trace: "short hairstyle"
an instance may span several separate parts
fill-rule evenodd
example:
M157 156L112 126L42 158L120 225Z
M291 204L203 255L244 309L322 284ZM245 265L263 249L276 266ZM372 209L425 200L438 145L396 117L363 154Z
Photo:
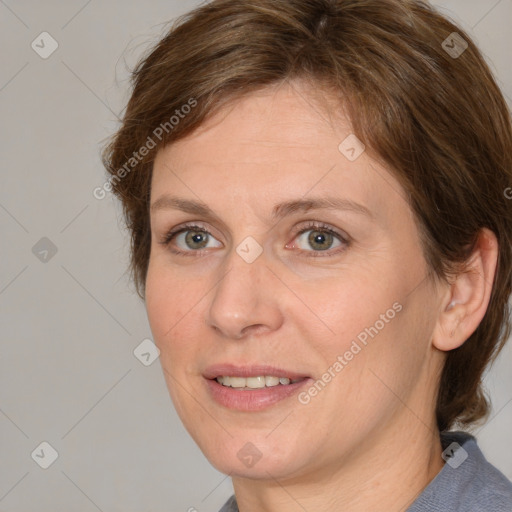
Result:
M149 206L153 159L160 148L187 135L226 104L265 87L294 79L303 79L335 101L350 119L352 131L365 145L367 152L387 167L403 188L421 237L422 250L429 268L429 277L448 283L450 276L462 271L483 226L496 234L499 246L498 262L488 309L477 329L462 346L448 353L441 375L436 407L437 426L441 432L456 424L467 426L488 416L489 404L481 383L484 370L496 356L511 333L508 299L511 293L512 203L506 192L512 184L512 133L510 111L488 66L469 35L427 3L419 0L214 0L178 18L167 33L136 66L132 75L132 92L121 126L103 150L103 162L110 176L109 188L121 201L127 227L131 236L131 273L139 295L143 298L151 245Z

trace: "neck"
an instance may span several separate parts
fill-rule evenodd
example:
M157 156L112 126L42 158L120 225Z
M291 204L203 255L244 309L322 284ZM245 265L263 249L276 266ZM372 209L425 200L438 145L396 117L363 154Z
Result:
M334 465L323 466L319 470L284 480L275 479L255 480L233 477L233 483L240 512L303 512L307 510L336 510L342 512L366 512L370 510L377 512L402 512L410 506L443 467L441 442L434 419L429 426L417 421L414 427L400 429L394 428L380 431L356 450ZM403 415L410 415L411 411L405 410Z

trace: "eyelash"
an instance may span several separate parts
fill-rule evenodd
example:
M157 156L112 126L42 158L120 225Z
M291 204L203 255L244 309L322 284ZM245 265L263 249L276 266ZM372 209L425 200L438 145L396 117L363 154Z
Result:
M309 256L314 257L325 257L322 253L326 253L326 256L330 256L338 254L341 252L345 251L350 244L348 237L342 235L325 224L320 222L310 221L294 234L294 239L306 232L314 229L321 232L330 234L337 238L345 247L339 247L333 252L329 252L332 250L320 251L311 251L299 250L300 253L308 253ZM169 246L169 245L175 237L184 232L191 231L197 231L201 233L211 234L208 230L201 226L192 223L183 225L177 229L171 230L166 234L160 243L165 246ZM182 251L178 249L170 249L172 253L185 256L201 256L202 250L198 250Z

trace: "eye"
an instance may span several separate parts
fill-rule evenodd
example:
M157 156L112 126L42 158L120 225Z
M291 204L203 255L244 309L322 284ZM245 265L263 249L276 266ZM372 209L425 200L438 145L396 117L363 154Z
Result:
M320 253L326 253L325 256L336 254L346 249L349 244L349 239L323 223L310 222L297 233L294 239L299 241L300 252L309 253L308 256L324 256ZM160 243L170 247L171 252L178 255L193 256L200 255L203 249L222 247L222 244L216 240L206 228L196 224L188 224L172 230L166 234ZM286 248L293 249L297 247L293 244L286 244ZM304 249L300 247L308 245L314 250ZM338 250L331 251L333 248Z
M310 222L299 231L295 239L298 240L300 248L303 252L318 253L329 251L326 255L336 254L345 249L349 242L346 238L336 231L323 223ZM295 248L295 245L290 246L288 243L287 248ZM329 249L337 249L341 247L341 250L330 251ZM308 246L314 250L312 251L307 248ZM310 256L320 256L320 254L312 255Z
M172 242L179 247L177 249L171 248L171 251L176 254L182 254L189 255L190 253L199 252L203 249L223 246L219 241L217 245L212 245L209 243L215 239L205 228L197 225L185 225L180 228L173 230L166 234L164 238L161 242L163 245L170 246Z

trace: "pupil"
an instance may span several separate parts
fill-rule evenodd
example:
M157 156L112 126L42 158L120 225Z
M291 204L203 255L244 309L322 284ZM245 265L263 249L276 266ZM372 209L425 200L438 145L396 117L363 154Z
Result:
M192 246L192 248L198 248L197 245L201 248L205 246L207 243L207 238L206 233L200 232L194 231L196 232L188 232L185 238L186 238L186 243L190 246ZM194 244L197 244L196 247L194 247Z
M312 231L309 237L309 241L312 247L317 248L321 250L324 250L330 246L332 242L332 236L330 233L326 233L318 231Z

